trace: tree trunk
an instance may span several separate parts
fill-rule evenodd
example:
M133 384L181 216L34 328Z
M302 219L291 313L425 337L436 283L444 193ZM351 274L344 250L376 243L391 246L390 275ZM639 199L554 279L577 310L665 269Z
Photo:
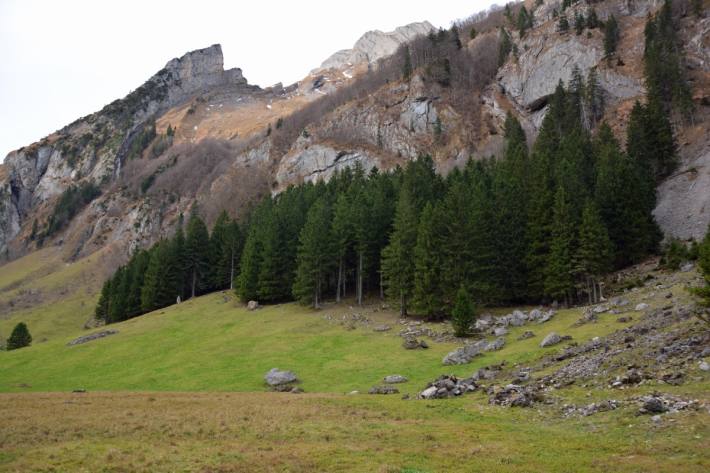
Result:
M341 301L341 291L343 267L343 258L341 257L339 261L338 276L336 291L336 302L340 303Z
M234 289L233 285L234 277L234 261L235 257L234 253L234 249L232 246L231 250L230 265L230 290Z
M362 276L363 268L363 255L361 251L359 255L358 268L357 294L357 304L361 306L362 304L363 282L363 274Z
M191 294L191 298L194 298L195 296L196 281L197 277L196 274L196 270L193 270L192 275Z
M383 274L381 270L380 271L380 276L379 280L380 280L379 284L380 294L380 299L383 300L384 300L384 295L383 278Z
M589 303L590 305L594 303L594 297L592 292L593 282L588 276L587 278L587 287L588 297ZM592 285L590 285L590 282L592 282Z

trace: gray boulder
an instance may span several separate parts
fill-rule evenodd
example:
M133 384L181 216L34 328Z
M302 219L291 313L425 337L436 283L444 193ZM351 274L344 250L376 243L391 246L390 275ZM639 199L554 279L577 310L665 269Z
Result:
M247 305L247 309L251 311L253 311L259 308L259 306L258 302L254 300L250 300Z
M646 303L640 303L635 306L635 311L643 311L649 308L649 305Z
M264 377L266 383L270 386L278 386L298 382L298 379L294 372L284 370L280 370L277 368L272 368Z
M443 365L460 365L469 363L474 357L479 356L484 349L489 344L485 339L472 344L468 344L453 351L446 355L443 360Z
M524 333L519 336L517 340L519 340L519 341L527 339L532 338L535 336L533 332L531 331L525 331Z
M559 343L562 339L557 333L553 332L549 334L544 338L540 344L540 347L547 347L552 346Z
M485 351L496 351L502 349L505 345L505 339L501 337L500 337L487 344L484 350Z
M404 383L408 381L407 377L400 375L396 374L394 375L389 375L385 377L384 377L383 381L387 384L391 384Z
M395 394L399 393L399 391L396 387L388 385L383 385L381 386L374 386L369 390L369 394L383 394L381 395Z
M508 330L504 327L498 327L494 329L493 330L493 335L497 337L500 337L508 334Z

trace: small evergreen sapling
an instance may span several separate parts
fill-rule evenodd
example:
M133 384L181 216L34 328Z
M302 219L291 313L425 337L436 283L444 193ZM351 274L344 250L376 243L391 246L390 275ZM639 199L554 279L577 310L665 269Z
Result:
M475 316L475 311L473 303L468 293L463 285L461 285L456 295L456 299L454 307L452 311L452 323L456 337L464 337L468 335L470 329L470 325L474 322Z
M9 338L7 339L6 348L8 351L25 347L29 346L32 342L32 338L30 334L26 324L20 321L14 328Z

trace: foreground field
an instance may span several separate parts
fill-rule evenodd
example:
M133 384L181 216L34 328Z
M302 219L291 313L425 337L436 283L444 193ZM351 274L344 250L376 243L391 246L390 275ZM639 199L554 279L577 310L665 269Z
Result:
M483 394L446 401L404 401L396 397L352 396L313 394L241 393L45 394L0 394L0 415L4 421L0 434L0 471L62 471L161 472L184 471L223 472L344 472L672 472L704 472L709 470L710 427L706 413L686 412L677 414L673 420L656 426L648 416L636 417L628 410L603 413L591 418L563 419L549 415L549 409L505 409L486 405Z

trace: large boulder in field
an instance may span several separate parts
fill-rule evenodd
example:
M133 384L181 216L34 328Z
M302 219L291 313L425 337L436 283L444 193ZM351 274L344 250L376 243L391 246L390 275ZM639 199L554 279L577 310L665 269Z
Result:
M266 383L270 386L277 386L299 382L297 376L291 371L284 370L280 370L277 368L272 368L264 377Z
M540 347L547 347L555 345L561 342L562 338L557 333L553 332L551 332L544 338L540 344Z

